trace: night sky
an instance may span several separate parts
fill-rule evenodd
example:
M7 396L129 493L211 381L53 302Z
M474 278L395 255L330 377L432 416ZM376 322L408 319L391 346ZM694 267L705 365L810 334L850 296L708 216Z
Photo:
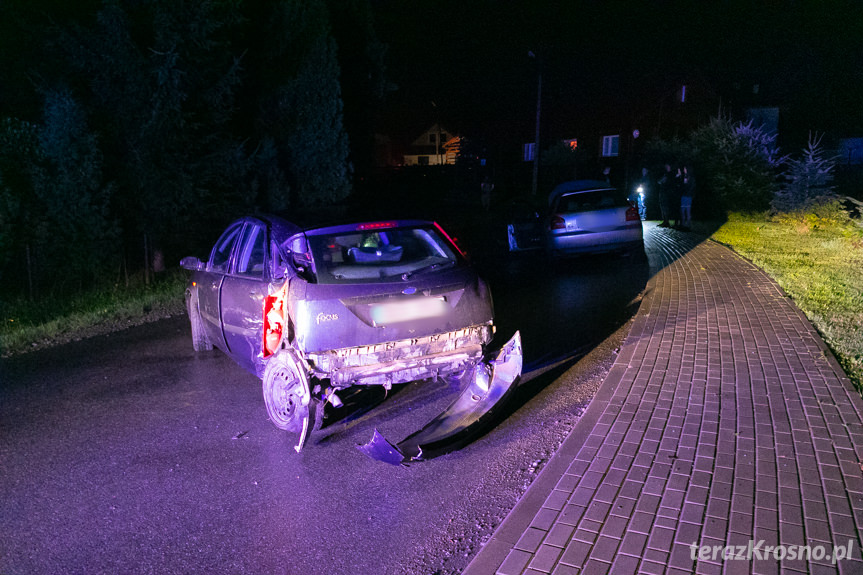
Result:
M776 106L781 109L780 143L791 150L804 146L810 130L829 134L827 141L863 135L863 2L856 0L726 0L722 1L506 0L367 0L373 9L375 33L386 46L386 78L396 89L388 94L375 130L395 137L415 138L437 120L452 131L511 149L533 139L538 61L527 56L531 50L541 58L543 74L543 145L616 122L622 130L654 123L661 107L667 108L682 85L687 85L691 108L713 115L720 109L740 113L746 106ZM0 21L0 63L14 83L0 87L0 104L18 117L36 117L39 105L31 90L41 78L31 72L21 54L34 53L46 39L32 37L26 28ZM101 0L41 0L31 3L11 3L19 12L40 15L33 20L61 24L68 20L85 20L102 6ZM247 2L253 12L267 3Z
M537 63L527 55L530 50L541 56L543 69L543 133L550 138L567 138L589 125L621 119L622 124L634 124L674 98L681 85L687 85L696 105L713 112L751 106L780 106L785 140L795 143L810 130L829 133L835 138L863 134L863 3L832 1L621 2L605 1L556 2L472 1L407 2L403 0L373 1L378 35L388 46L388 78L399 87L388 99L385 130L420 132L438 119L452 130L493 140L533 141Z

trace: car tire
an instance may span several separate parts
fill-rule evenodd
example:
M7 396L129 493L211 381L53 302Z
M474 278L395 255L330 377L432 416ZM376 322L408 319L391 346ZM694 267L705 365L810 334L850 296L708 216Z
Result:
M187 306L188 315L190 320L193 349L197 352L209 351L213 349L213 345L209 340L204 330L204 325L200 313L197 294L193 292L189 295Z
M262 380L264 401L269 419L277 428L299 436L295 450L299 452L313 429L320 428L323 409L318 398L314 397L311 390L309 378L300 360L292 349L282 349L268 360Z

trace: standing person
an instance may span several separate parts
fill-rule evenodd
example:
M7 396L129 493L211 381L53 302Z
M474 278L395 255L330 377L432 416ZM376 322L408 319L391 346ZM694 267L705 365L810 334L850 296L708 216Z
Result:
M635 181L633 191L628 198L636 204L639 214L640 220L646 220L646 197L650 188L649 175L648 169L646 167L642 168L640 179Z
M610 177L611 170L610 166L605 166L602 171L604 181L609 185L611 185L611 175Z
M691 208L695 190L695 178L691 166L683 165L680 210L681 211L680 228L685 231L689 231L691 224Z
M675 171L672 187L672 195L670 201L671 217L674 221L673 228L679 228L681 223L681 209L680 211L683 182L683 175L681 167L677 167Z
M494 188L494 184L490 180L487 175L483 180L481 184L481 198L482 206L484 211L488 212L490 208L491 198L491 194Z
M664 171L657 182L660 207L662 221L657 227L670 227L669 217L672 211L671 205L672 199L674 193L673 189L674 185L674 174L670 163L664 164Z

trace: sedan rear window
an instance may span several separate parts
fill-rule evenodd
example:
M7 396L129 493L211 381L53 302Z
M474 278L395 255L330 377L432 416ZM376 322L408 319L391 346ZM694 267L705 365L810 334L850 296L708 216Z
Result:
M308 236L309 244L313 255L316 280L320 283L364 283L400 281L457 265L459 261L454 248L434 227L430 226L398 227L386 229L361 230L341 233Z
M603 190L595 190L565 194L558 199L557 207L555 211L559 213L565 213L589 211L620 207L627 207L630 205L625 195L621 192L615 189L605 189Z

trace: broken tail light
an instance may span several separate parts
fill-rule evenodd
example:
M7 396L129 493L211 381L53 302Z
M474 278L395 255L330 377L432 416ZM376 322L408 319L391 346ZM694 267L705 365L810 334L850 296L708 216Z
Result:
M286 288L287 284L274 293L265 296L263 306L263 330L262 353L264 358L268 358L275 353L280 345L286 322L286 311L285 307L286 297Z
M556 214L551 217L549 224L549 230L562 230L566 229L566 224L565 219L561 216Z

